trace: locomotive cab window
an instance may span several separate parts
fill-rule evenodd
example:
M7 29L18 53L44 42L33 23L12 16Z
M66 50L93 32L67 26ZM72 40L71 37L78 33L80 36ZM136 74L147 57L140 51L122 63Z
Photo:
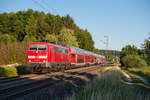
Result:
M30 50L34 50L45 51L46 49L46 45L40 44L34 44L30 45L29 51Z
M46 49L46 45L38 45L38 50L45 51Z
M37 50L37 45L33 44L34 45L30 45L30 50Z

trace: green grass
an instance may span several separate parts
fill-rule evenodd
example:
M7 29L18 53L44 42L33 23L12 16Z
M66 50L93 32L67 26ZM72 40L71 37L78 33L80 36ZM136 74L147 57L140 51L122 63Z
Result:
M142 67L138 68L128 68L127 70L131 72L135 73L145 78L150 82L150 67Z
M103 72L100 77L96 78L92 83L88 85L82 90L77 93L73 93L75 94L71 97L67 98L69 100L150 100L150 89L148 89L142 88L136 85L130 85L125 82L126 78L123 74L122 71L118 70L110 70L104 71L104 69L103 68ZM141 81L137 79L137 80L135 81L140 83ZM135 75L134 78L136 79Z

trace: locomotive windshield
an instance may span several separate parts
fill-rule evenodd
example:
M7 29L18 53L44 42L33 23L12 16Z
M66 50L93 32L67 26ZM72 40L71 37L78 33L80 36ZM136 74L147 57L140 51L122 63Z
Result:
M34 50L45 51L46 49L46 45L40 44L34 44L30 45L30 50Z

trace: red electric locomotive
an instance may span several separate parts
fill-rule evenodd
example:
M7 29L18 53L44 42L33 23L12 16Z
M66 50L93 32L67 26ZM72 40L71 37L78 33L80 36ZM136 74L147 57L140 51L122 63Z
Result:
M94 64L98 64L103 62L106 61L104 56L101 56L97 54L91 53L93 52L86 51L82 49L71 46L66 46L50 42L44 41L42 42L38 42L30 43L28 44L27 57L27 67L33 72L38 72L42 73L54 71L58 71L63 69L69 69L77 67L85 66Z

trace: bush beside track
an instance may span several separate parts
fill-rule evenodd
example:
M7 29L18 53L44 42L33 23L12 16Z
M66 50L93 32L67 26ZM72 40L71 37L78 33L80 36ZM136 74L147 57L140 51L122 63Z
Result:
M138 67L136 68L141 67L147 66L146 62L137 55L128 55L124 57L121 59L121 60L123 64L123 66L127 67L125 68Z
M15 67L11 66L0 66L0 77L14 77L19 75L28 74L30 73L26 68L25 66L19 66Z

